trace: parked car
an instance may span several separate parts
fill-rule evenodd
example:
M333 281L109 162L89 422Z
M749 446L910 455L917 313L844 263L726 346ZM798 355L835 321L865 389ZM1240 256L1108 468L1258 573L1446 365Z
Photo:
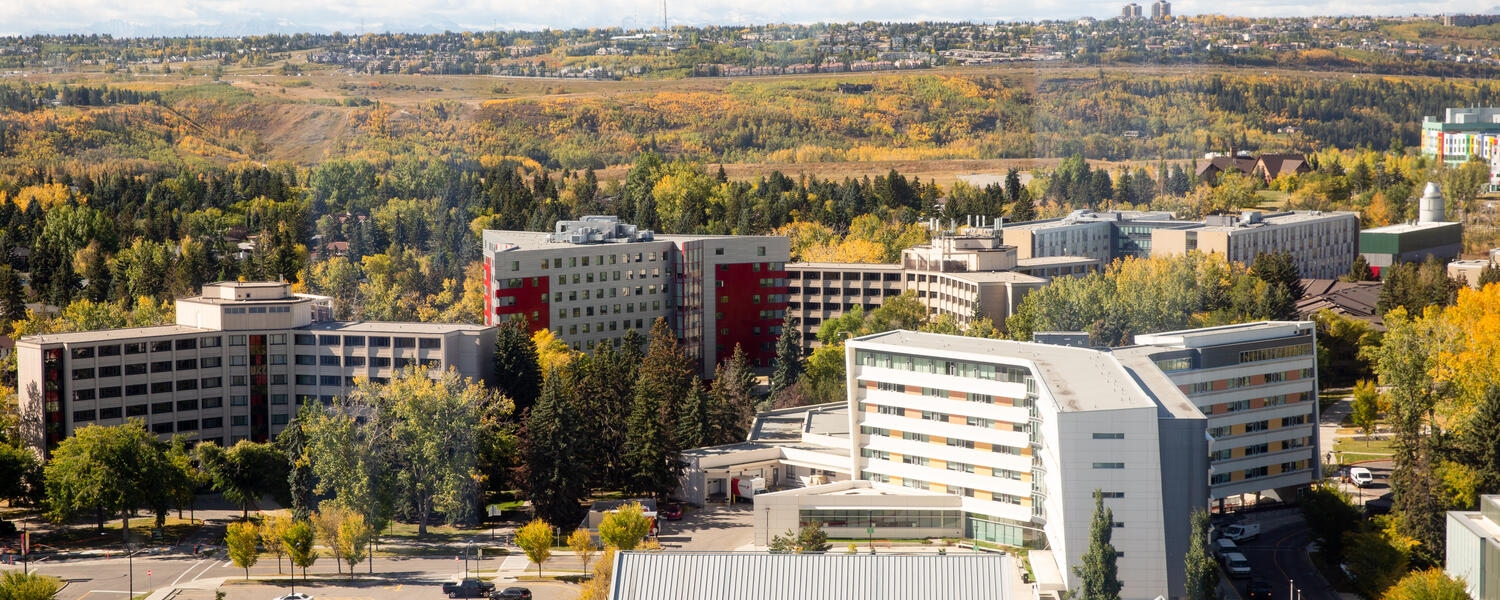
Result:
M290 593L277 598L274 600L313 600L313 597L307 594L301 593Z
M498 592L491 593L489 597L494 600L530 600L533 596L528 588L520 587L508 587Z
M1255 577L1247 584L1247 600L1270 600L1272 597L1272 588L1270 584L1266 579L1259 577Z
M680 520L683 515L682 507L679 503L673 502L667 504L661 512L662 517L667 520Z
M494 583L485 582L475 578L467 578L456 582L447 582L442 584L442 591L450 598L485 597L495 590Z
M1233 540L1225 538L1220 538L1214 541L1212 549L1215 557L1223 561L1226 554L1239 552L1238 544Z
M1251 568L1250 564L1244 555L1237 552L1224 554L1225 568L1231 578L1245 578L1251 576Z
M1225 529L1223 538L1239 542L1244 542L1254 539L1259 536L1261 528L1259 524L1234 524Z
M1374 483L1374 477L1372 473L1369 469L1362 467L1352 467L1349 472L1349 481L1354 485L1361 488L1367 487Z

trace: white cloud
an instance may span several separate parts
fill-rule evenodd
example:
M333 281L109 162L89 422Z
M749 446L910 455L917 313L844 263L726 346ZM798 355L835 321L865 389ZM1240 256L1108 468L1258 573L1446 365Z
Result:
M222 28L253 27L261 23L289 23L299 29L357 31L362 24L366 30L396 30L454 26L466 29L560 27L652 26L661 22L661 0L427 0L421 3L392 0L353 0L325 3L302 0L51 0L44 2L0 2L0 33L86 32L108 22L122 22L159 28L200 26L206 34ZM668 0L669 21L674 25L737 24L777 22L972 20L1104 17L1115 15L1124 0L1085 0L1074 2L1043 0L832 0L818 1L798 0ZM1328 14L1378 14L1389 15L1489 11L1495 0L1411 0L1373 3L1357 0L1310 2L1303 0L1266 0L1232 5L1234 14L1250 16L1308 16ZM1215 0L1180 0L1174 3L1174 13L1223 12L1227 5Z

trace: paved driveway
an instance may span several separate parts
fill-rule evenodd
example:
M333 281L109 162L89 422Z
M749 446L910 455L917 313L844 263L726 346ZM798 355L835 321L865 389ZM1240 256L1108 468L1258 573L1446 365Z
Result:
M754 539L753 520L753 504L746 502L727 507L715 504L687 513L680 521L664 521L659 539L665 549L691 551L727 551L740 549L753 543Z

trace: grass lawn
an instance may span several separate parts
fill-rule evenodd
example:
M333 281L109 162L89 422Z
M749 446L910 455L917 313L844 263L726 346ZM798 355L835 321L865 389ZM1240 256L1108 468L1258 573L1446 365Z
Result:
M118 518L105 522L104 534L100 534L94 524L76 524L71 527L37 537L37 542L42 545L63 550L119 546L121 537L121 522ZM184 519L173 516L165 519L161 543L166 544L174 543L190 534L202 525L202 521L195 519ZM155 521L155 517L137 517L129 520L130 536L134 543L151 543Z
M1372 439L1367 441L1357 438L1339 438L1334 445L1334 451L1340 454L1341 462L1348 463L1379 459L1389 459L1393 453L1392 440Z
M418 537L418 526L414 523L392 522L386 531L382 533L381 539L387 542L395 540L408 541L416 541L435 544L461 544L471 539L489 542L491 529L487 527L466 527L443 525L429 525L425 536Z

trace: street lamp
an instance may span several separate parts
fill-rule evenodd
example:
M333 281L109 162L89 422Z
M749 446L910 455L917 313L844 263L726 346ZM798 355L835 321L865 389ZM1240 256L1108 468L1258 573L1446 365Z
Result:
M466 542L464 554L464 578L468 578L468 566L469 556L472 550L473 541L471 540Z

